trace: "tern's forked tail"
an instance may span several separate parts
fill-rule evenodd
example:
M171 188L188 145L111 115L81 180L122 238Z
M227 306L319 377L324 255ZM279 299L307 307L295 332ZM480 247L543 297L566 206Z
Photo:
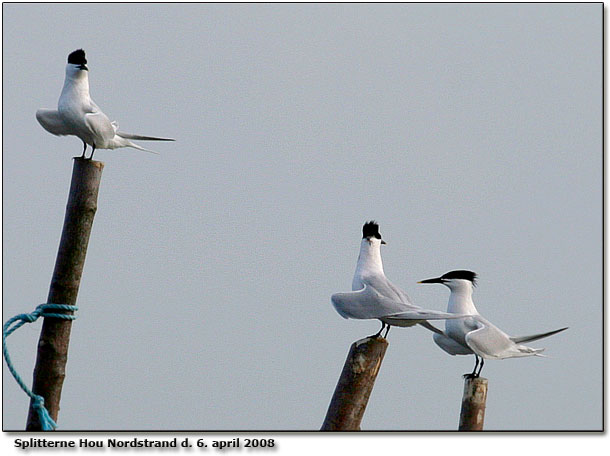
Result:
M130 141L126 140L125 141L127 142L125 142L123 147L128 147L147 152L158 155L160 155L160 153L140 146Z
M175 141L175 139L171 138L155 137L138 135L122 132L117 131L115 134L123 138L128 139L138 140L153 141Z
M512 341L518 344L520 343L529 342L541 339L559 333L569 328L565 327L559 329L544 333L536 334L527 336L511 337Z
M129 147L140 150L155 154L160 154L158 152L142 147L129 140L131 139L141 140L162 141L175 141L174 139L168 138L151 137L147 136L135 135L127 133L120 132L116 132L112 142L114 147L110 148L125 147Z

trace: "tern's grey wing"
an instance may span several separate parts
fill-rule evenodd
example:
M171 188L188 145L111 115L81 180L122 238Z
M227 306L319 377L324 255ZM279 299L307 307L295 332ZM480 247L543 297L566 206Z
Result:
M95 139L96 147L101 148L106 148L108 143L114 138L118 125L116 122L111 122L110 120L91 98L88 105L84 107L84 120L87 127Z
M385 322L391 324L400 320L435 320L458 319L466 317L468 315L462 314L449 313L438 311L425 309L415 306L408 306L412 308L410 310L390 315L383 317ZM388 298L381 298L382 301Z
M425 309L388 298L380 294L376 289L366 283L362 290L344 293L336 293L331 296L331 300L339 314L345 318L364 319L381 319L388 324L401 326L401 322L417 320L430 320L463 318L465 315L441 312Z
M468 346L478 355L484 358L496 358L503 353L511 348L515 344L510 340L509 336L489 322L481 317L473 318L477 328L469 332L465 336L465 340Z
M43 109L39 109L36 113L36 118L43 128L49 132L55 135L60 136L72 134L73 132L69 130L60 114L57 110Z
M433 339L438 346L442 349L448 353L452 355L469 355L474 353L469 347L465 346L453 339L443 334L434 333L433 335Z
M364 319L375 319L403 312L409 311L411 307L399 301L392 300L384 297L372 287L367 284L360 290L342 293L336 293L331 296L331 300L338 313L345 318Z
M520 343L529 342L541 339L555 334L568 329L568 327L563 328L552 331L533 335L526 336L510 337L512 341L518 344Z
M115 127L104 113L98 110L97 112L89 112L84 115L85 124L92 134L95 139L96 147L105 148L106 143L114 138L115 134Z
M376 276L365 277L360 280L373 288L381 295L387 298L413 306L412 302L405 292L391 282L383 275L374 275Z
M384 315L384 322L400 326L400 321L411 320L434 320L463 318L465 315L442 312L433 310L424 309L412 303L407 295L399 288L393 284L384 276L378 276L366 277L362 279L365 285L378 292L378 302L387 303L387 307L398 307L397 303L401 303L403 309L390 315Z
M465 335L465 340L468 346L478 355L486 359L499 359L515 357L532 356L544 350L542 349L535 349L521 345L516 344L508 335L482 317L478 316L476 318L479 328L472 331Z

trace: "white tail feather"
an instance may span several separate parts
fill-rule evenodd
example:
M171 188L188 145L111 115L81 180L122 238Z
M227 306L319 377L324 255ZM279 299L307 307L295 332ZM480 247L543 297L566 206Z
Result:
M132 141L127 141L127 142L126 146L129 147L143 151L145 151L153 154L160 155L158 152L144 148L136 144L131 142Z
M140 140L153 141L175 141L175 139L169 138L158 137L146 136L138 135L122 132L116 131L116 135L120 136L126 139Z

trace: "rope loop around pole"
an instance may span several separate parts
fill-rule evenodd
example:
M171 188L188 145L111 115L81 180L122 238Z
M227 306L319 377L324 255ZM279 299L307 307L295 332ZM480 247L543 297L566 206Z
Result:
M33 312L26 314L20 314L8 320L3 326L3 339L2 343L3 355L9 370L21 388L32 400L32 407L37 411L41 425L43 431L50 431L55 429L57 425L51 417L44 405L44 397L34 394L27 386L14 367L10 358L6 342L6 338L16 330L26 323L31 323L35 321L40 317L49 318L55 318L67 320L75 320L77 316L70 314L62 314L48 311L56 310L75 311L79 308L73 305L45 303L38 306Z

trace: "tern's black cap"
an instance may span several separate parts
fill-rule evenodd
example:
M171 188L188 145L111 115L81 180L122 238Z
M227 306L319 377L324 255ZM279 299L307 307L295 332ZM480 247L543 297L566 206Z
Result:
M471 271L465 270L454 270L444 274L440 277L429 279L423 280L417 283L427 284L431 284L436 283L444 284L448 281L456 279L467 280L471 282L476 287L477 274Z
M85 51L82 49L78 49L69 54L68 59L68 63L71 64L82 65L86 65L87 61L85 57Z
M440 278L445 279L459 279L468 280L475 284L477 279L477 273L467 270L455 270L446 273Z
M363 226L363 238L376 237L374 238L381 239L381 235L379 232L379 225L374 221L368 221L370 222L366 222Z

